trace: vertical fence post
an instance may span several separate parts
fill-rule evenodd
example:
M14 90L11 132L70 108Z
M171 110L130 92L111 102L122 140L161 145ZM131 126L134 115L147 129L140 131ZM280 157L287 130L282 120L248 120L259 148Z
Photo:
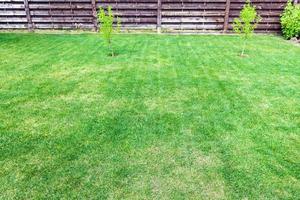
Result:
M161 9L162 11L162 0L158 0L157 5L157 33L161 33L161 25L162 13Z
M230 6L231 1L230 0L226 0L226 5L225 12L224 21L223 32L227 32L229 23Z
M28 0L24 0L24 5L27 21L27 27L29 31L32 31L33 29L32 19L31 18L29 5Z
M94 31L97 31L98 30L97 25L97 11L96 4L96 0L91 0L92 5L92 9L93 19Z

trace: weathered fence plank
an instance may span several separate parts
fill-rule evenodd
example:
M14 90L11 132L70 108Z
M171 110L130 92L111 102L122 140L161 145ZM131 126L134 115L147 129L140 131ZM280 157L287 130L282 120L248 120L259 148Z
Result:
M160 33L161 33L161 29L162 17L162 0L158 0L157 7L157 32Z
M31 18L29 4L28 5L28 0L24 0L24 5L27 21L27 26L29 31L32 31L33 27Z
M92 6L93 20L94 27L94 31L97 31L97 26L98 28L97 23L97 11L96 4L96 0L91 0Z
M226 32L227 32L229 23L229 18L230 6L231 0L226 0L226 6L225 13L224 22L224 26L223 31Z
M159 32L161 29L166 31L170 30L181 31L211 31L215 32L232 31L232 25L234 18L238 17L240 11L247 0L100 0L4 0L0 0L0 29L17 29L21 28L36 29L90 29L97 30L98 26L97 21L97 10L99 6L106 7L111 5L116 16L120 17L124 29L155 29ZM280 32L280 23L279 18L286 4L287 0L252 0L253 5L256 6L258 12L261 16L262 20L257 28L258 32ZM293 3L299 3L299 0L294 0Z

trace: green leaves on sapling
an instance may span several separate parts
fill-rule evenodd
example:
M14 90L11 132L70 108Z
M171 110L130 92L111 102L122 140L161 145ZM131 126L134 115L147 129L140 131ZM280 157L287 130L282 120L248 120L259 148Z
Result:
M240 13L240 14L239 18L235 18L234 20L233 27L234 32L235 32L241 35L243 39L243 48L241 54L241 56L244 56L244 54L246 46L246 41L252 36L254 31L261 19L261 17L257 14L255 6L251 5L250 0L247 0L247 1Z
M114 52L112 45L112 40L114 33L120 32L121 26L121 21L119 17L115 18L115 17L112 11L112 7L110 6L109 5L106 11L103 7L99 7L98 18L100 28L99 32L106 42L110 51L110 55L113 56L115 55ZM114 27L114 21L116 21L117 22L116 27Z

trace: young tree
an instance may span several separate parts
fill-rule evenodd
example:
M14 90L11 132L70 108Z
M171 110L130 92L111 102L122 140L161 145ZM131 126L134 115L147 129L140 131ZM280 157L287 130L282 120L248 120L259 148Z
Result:
M115 32L119 32L121 27L121 22L119 18L117 16L117 25L115 28L114 25L115 17L114 17L111 6L108 6L107 10L105 12L105 9L99 6L98 19L100 25L100 29L99 31L100 33L103 37L107 44L110 51L111 56L114 56L114 51L112 45L112 39L113 35Z
M247 40L252 36L254 31L257 26L257 25L261 19L261 17L257 14L255 6L251 5L250 0L247 0L247 1L240 13L240 17L234 19L233 28L236 33L240 34L243 39L243 46L241 54L241 56L244 56L246 45Z

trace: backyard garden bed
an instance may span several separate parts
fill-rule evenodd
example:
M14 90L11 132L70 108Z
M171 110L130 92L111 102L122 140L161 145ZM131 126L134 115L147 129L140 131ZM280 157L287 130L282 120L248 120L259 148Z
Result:
M3 199L187 199L297 199L300 195L300 129L299 125L300 101L300 48L276 36L255 36L248 41L245 58L239 56L242 45L238 36L180 35L116 35L114 41L115 57L107 56L107 51L103 41L98 35L92 34L69 35L65 34L24 34L0 33L0 194Z

